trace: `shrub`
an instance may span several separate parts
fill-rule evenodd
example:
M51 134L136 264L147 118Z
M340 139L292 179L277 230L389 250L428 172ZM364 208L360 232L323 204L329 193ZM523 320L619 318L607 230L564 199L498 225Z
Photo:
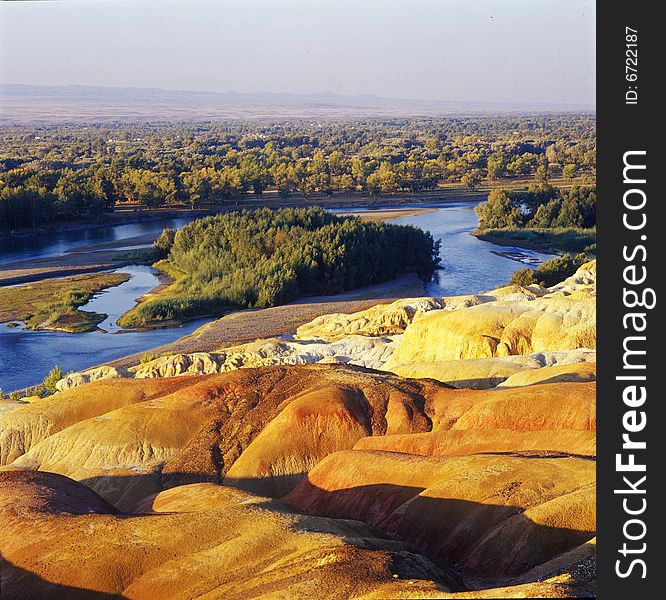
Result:
M38 385L30 388L26 388L25 397L33 396L44 397L50 394L48 391L43 385Z
M528 268L524 268L518 270L513 273L509 283L512 285L518 285L523 287L527 287L535 283L534 276L534 271ZM498 287L503 287L503 285L499 285Z
M543 287L550 287L555 285L574 274L580 266L587 262L587 257L583 252L573 257L569 254L546 261L534 269L527 268L518 270L514 272L509 283L526 287L532 284L537 284Z
M112 256L112 261L131 261L152 263L160 258L159 252L152 246L151 247L145 248L132 249Z
M43 381L43 385L47 392L51 394L55 393L57 391L56 384L59 381L65 376L61 368L57 364L48 374Z
M490 229L483 232L484 238L493 241L501 241L536 249L554 252L573 253L585 252L591 254L596 253L596 228L540 228L536 229L518 228L507 228L503 229Z

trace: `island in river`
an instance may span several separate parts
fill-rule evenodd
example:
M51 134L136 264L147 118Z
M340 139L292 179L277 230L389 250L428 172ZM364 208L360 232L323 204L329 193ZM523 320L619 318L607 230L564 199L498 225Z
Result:
M22 321L28 329L38 329L81 333L94 330L108 316L104 313L80 310L95 294L130 280L130 275L126 273L94 273L54 279L50 279L30 284L0 288L0 323Z
M0 402L0 500L0 513L11 525L0 533L6 585L13 591L22 572L39 574L39 590L75 583L83 588L150 598L157 586L166 598L206 585L224 595L237 593L240 585L257 585L278 595L319 594L333 576L337 585L325 588L330 597L348 597L361 583L381 597L591 596L594 590L595 503L595 264L584 265L574 276L551 288L510 286L498 289L520 262L535 265L547 256L514 248L511 259L498 253L498 246L469 235L476 223L473 206L463 203L395 220L423 228L443 243L441 267L427 283L413 275L336 296L303 298L282 306L237 311L209 323L193 322L182 328L123 333L116 321L146 291L158 281L151 266L122 266L131 279L102 292L81 308L109 315L97 331L75 335L57 331L30 331L0 327L0 377L31 376L61 360L64 371L86 369L63 377L55 396ZM78 556L87 543L91 526L101 533L96 552L82 564ZM296 559L272 569L275 546ZM124 579L118 569L129 561L140 566ZM196 542L173 545L171 529ZM203 549L206 556L202 572L190 573ZM229 571L227 557L250 557ZM150 550L155 568L144 567L144 553ZM57 565L50 548L58 548Z
M513 260L494 254L498 246L469 235L476 227L477 221L474 211L477 200L416 207L428 211L417 214L395 216L392 223L413 225L431 232L434 238L442 243L441 269L435 272L431 281L424 284L414 277L409 284L404 280L373 287L370 291L361 290L356 297L348 293L338 297L321 298L312 302L299 301L285 306L259 310L241 311L211 322L198 331L210 319L190 321L179 327L162 329L105 334L97 331L74 335L62 332L32 331L0 325L0 385L5 391L24 388L39 383L56 362L66 371L83 369L117 360L125 364L137 364L144 353L160 354L166 352L193 351L199 343L204 352L239 341L249 341L267 335L289 335L300 325L320 315L332 312L354 312L375 303L388 302L401 297L442 296L477 292L481 281L488 290L507 282L519 265ZM130 281L100 293L106 308L81 307L108 314L113 322L136 303L137 298L151 291L160 283L155 272L145 265L140 273L134 273ZM104 243L115 242L116 249L107 251L112 255L133 244L127 239L148 234L122 224L119 230L108 231ZM58 243L66 252L61 259L67 261L78 255L83 246L90 246L90 240L77 234L76 239ZM516 249L518 259L525 265L534 265L551 257L538 252ZM34 267L28 262L22 262L20 270L9 264L0 266L0 277L9 271L23 276ZM157 237L164 227L173 226L172 220L160 223L152 222L153 236ZM109 261L107 267L123 273L134 267ZM40 239L41 251L52 255L56 248L44 246ZM61 258L52 256L39 261L57 261ZM47 271L51 266L40 263ZM181 342L172 346L181 337Z

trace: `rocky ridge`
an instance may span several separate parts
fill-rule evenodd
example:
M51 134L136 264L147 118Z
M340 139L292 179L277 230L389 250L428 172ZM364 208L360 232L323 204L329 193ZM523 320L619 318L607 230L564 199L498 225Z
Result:
M482 294L443 298L404 299L349 315L337 313L320 317L298 328L294 339L268 339L226 348L218 352L168 355L123 371L108 366L66 376L56 385L60 391L100 379L129 377L149 378L218 373L261 366L327 363L345 363L389 371L405 377L429 377L460 387L487 389L503 383L506 379L523 370L594 361L596 342L596 262L582 265L574 276L551 288L510 286Z
M333 315L310 322L292 339L262 340L209 353L167 356L125 371L104 367L74 376L54 396L4 404L0 413L0 544L2 597L71 598L293 597L374 598L594 597L596 411L594 302L596 266L591 262L562 284L549 289L512 287L455 299L411 299L350 315Z

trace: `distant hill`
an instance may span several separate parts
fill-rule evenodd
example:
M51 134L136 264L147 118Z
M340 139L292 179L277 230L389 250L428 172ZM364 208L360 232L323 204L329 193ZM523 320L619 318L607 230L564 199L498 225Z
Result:
M151 88L127 88L80 86L44 86L13 84L0 84L0 122L37 123L73 121L160 120L239 119L389 117L432 116L458 114L540 112L587 112L593 110L591 106L558 104L521 104L435 101L386 98L370 95L349 96L331 93L299 94L264 92L253 93L176 91Z

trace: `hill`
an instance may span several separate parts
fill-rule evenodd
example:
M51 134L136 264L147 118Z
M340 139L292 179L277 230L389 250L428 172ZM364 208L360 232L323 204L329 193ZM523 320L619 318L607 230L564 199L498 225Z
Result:
M248 93L230 91L222 92L201 92L147 88L123 88L84 86L46 86L11 84L0 84L0 101L2 122L117 121L229 119L396 117L431 116L453 114L539 112L590 112L592 107L560 104L515 104L464 102L453 102L384 98L372 95L347 96L332 93L298 94L264 92Z

